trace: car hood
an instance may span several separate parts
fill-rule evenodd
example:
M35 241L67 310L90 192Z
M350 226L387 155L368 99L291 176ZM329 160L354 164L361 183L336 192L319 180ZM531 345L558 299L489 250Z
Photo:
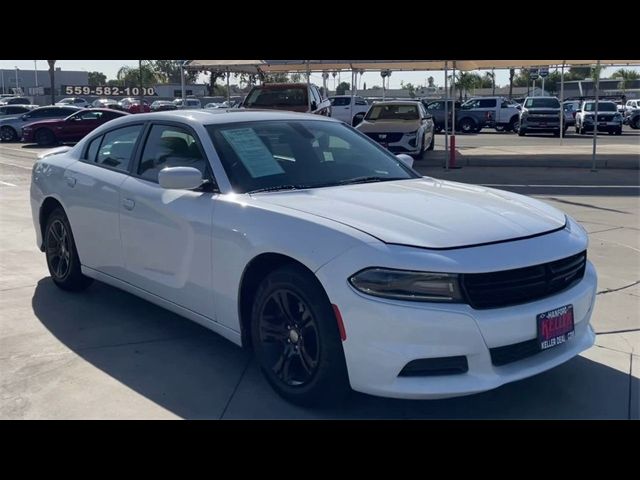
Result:
M338 222L367 233L386 243L437 249L455 248L510 240L537 235L562 228L566 221L565 215L554 208L531 198L499 190L424 177L420 179L384 182L312 189L296 191L253 194L258 201L307 213Z
M365 120L359 124L356 128L363 133L371 133L394 132L408 133L415 132L419 127L421 123L417 120L378 120L373 122Z

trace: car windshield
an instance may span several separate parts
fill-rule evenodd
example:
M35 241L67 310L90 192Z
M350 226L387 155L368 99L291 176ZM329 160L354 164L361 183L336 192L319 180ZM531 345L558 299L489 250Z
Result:
M360 183L420 178L396 157L362 134L342 123L311 120L290 121L274 120L206 126L235 192L239 193L324 187Z
M608 102L598 102L598 112L613 112L617 111L617 107L614 103ZM584 110L590 112L595 110L595 102L589 102L585 104Z
M525 103L525 108L560 108L560 103L556 98L548 97L543 98L528 98Z
M308 101L305 88L296 87L290 88L270 88L266 86L264 87L254 88L247 98L245 104L246 107L260 108L274 106L306 106Z
M376 105L372 106L365 117L365 119L370 121L383 120L417 120L419 117L418 109L416 105L399 104L393 104L389 105Z

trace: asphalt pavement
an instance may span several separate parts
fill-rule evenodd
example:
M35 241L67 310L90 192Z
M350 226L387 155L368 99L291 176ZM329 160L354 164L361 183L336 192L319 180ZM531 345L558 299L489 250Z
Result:
M0 419L152 419L207 418L241 419L262 418L430 418L639 419L640 402L640 180L638 170L602 169L597 172L578 168L474 167L445 171L439 165L415 164L424 175L493 186L537 197L577 218L590 233L589 255L599 273L598 295L592 323L597 333L597 345L563 365L535 377L507 385L483 394L445 400L427 401L392 400L354 393L348 402L334 409L308 409L292 406L276 396L261 375L250 353L196 324L131 295L97 282L82 294L63 293L50 281L43 254L36 248L28 195L30 170L38 149L23 148L20 144L0 145ZM503 146L517 136L505 134L480 134L477 142L494 137L491 147ZM548 141L524 138L533 143Z

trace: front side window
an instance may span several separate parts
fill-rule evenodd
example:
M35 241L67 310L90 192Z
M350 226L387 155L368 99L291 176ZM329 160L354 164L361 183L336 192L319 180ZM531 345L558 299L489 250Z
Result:
M478 103L478 108L495 108L497 103L496 99L480 99Z
M85 153L84 159L88 160L90 162L95 162L97 153L101 143L103 136L99 136L91 141Z
M147 138L138 170L138 175L147 180L157 182L159 171L166 167L184 166L197 168L205 176L206 161L202 155L195 138L191 133L179 127L164 125L153 125Z
M349 97L337 97L331 99L331 105L334 106L349 106L351 98Z
M247 122L206 126L234 190L237 194L266 189L306 188L334 186L363 181L385 181L418 178L416 174L390 153L352 128L339 123L310 120L288 121L275 121Z
M105 134L97 155L96 163L119 170L127 171L129 168L137 140L142 130L142 125L134 125L117 129L109 132Z
M427 109L430 110L440 110L444 108L444 102L432 102L427 105Z

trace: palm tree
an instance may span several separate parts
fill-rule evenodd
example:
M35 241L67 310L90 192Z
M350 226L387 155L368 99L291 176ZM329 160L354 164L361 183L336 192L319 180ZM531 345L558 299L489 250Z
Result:
M50 87L51 93L51 104L54 105L55 103L54 79L54 68L56 61L57 60L47 60L47 61L49 65Z
M626 90L632 81L640 78L640 74L633 70L626 70L622 68L612 74L610 78L619 78L620 80L618 86L618 88L622 89L624 94L626 95Z
M602 71L606 68L601 65L594 65L596 66L592 66L590 71L593 84L594 93L595 95L596 85L598 85L598 81L601 76Z
M512 67L509 71L509 97L511 100L512 96L513 82L515 74L515 69L513 68Z

